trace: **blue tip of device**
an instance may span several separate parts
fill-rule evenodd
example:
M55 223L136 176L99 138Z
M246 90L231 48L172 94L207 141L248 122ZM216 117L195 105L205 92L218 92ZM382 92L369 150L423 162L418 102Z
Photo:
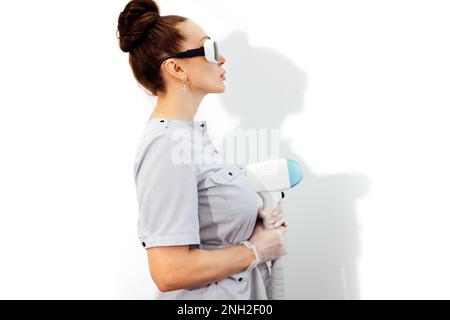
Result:
M299 183L303 178L303 174L300 166L296 161L289 159L287 159L287 162L289 174L290 183L291 187L293 187Z

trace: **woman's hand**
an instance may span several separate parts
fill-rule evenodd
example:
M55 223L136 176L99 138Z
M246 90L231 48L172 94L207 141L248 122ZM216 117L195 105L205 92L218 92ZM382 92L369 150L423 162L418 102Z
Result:
M280 200L277 205L277 207L273 210L270 222L274 227L266 227L264 223L264 219L268 214L261 208L259 209L255 226L251 238L247 242L246 246L251 247L255 252L256 258L247 269L252 269L259 263L277 259L287 253L286 239L287 231L287 223L283 213L283 209Z
M260 219L258 219L256 224L252 235L248 241L250 245L255 252L256 258L248 268L251 269L256 265L263 262L279 259L282 256L287 254L286 239L287 230L288 228L284 226L280 226L276 228L269 228L265 227L263 221Z
M284 215L284 211L283 209L281 200L277 203L277 207L273 210L271 218L268 222L274 226L276 228L282 225L286 227L288 226L286 219ZM267 211L266 213L262 208L259 208L258 213L258 218L264 220L267 215ZM255 228L259 226L257 224Z

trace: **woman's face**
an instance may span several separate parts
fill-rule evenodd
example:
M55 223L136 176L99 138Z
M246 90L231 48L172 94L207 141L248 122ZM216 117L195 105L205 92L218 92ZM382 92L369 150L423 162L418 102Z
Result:
M186 86L195 93L200 93L204 94L211 93L221 93L225 91L224 79L220 76L226 71L221 67L226 60L221 54L217 64L208 62L204 56L200 56L188 58L176 58L177 63L183 68L187 78L187 82ZM186 35L186 40L181 51L183 51L197 48L202 46L208 34L204 32L202 28L190 20L187 20L180 24L179 27L182 33ZM183 83L178 79L174 79L178 81L178 85Z

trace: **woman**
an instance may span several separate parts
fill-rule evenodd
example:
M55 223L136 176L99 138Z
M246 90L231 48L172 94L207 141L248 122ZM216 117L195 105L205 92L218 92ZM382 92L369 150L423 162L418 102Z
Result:
M172 15L160 16L157 4L150 0L134 0L129 2L119 16L118 25L118 36L121 50L129 53L129 61L133 74L140 85L151 94L157 96L157 103L147 122L141 142L137 149L134 175L139 206L138 235L142 246L146 249L150 274L158 288L155 299L267 299L270 291L270 273L267 262L286 254L285 237L287 227L280 202L274 212L274 228L265 228L261 220L266 213L258 208L257 196L241 166L189 161L175 161L174 151L178 146L172 138L181 131L188 134L188 154L210 159L219 157L211 142L205 121L194 121L195 116L201 101L206 94L224 92L224 57L219 54L217 46L199 26L187 18Z

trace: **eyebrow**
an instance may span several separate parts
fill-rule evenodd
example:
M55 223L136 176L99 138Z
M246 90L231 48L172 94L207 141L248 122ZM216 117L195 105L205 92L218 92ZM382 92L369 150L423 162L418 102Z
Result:
M206 36L208 35L204 36L200 39L199 43L200 43L205 39L210 39L210 36Z

